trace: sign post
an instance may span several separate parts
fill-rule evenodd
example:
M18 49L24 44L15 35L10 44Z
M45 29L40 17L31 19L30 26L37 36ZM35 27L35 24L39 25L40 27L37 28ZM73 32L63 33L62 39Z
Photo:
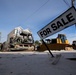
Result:
M43 45L44 44L51 55L53 58L54 56L46 44L42 38Z

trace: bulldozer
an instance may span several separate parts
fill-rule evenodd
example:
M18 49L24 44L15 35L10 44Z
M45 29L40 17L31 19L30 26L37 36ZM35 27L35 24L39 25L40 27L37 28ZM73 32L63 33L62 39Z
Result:
M76 50L76 40L73 40L72 45L73 49Z
M70 45L69 40L68 42L67 38L65 34L58 34L57 38L49 39L45 39L45 42L49 49L52 50L72 50L72 48L73 50L72 45ZM39 51L43 51L47 50L47 49L43 43L39 46L38 46L37 50Z
M28 51L26 50L30 51L35 50L34 41L34 39L32 33L29 29L23 29L23 28L19 26L20 27L17 27L10 32L7 37L7 41L3 44L3 51L19 51L17 50L21 51L19 50L23 51L22 50Z

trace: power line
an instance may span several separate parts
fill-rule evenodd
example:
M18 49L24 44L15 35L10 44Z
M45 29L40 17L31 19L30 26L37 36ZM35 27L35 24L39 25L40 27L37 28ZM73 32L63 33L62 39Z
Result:
M70 5L64 0L63 0L66 5L70 7Z
M51 0L48 0L42 5L35 11L25 20L27 20L31 17L37 12L45 5Z

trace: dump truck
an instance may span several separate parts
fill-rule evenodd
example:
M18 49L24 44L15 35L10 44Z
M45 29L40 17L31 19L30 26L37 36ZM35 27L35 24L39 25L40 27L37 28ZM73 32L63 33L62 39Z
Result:
M13 50L34 50L35 48L34 43L34 39L32 33L29 29L24 29L21 27L17 27L9 33L7 37L7 49L8 51Z
M69 40L68 42L67 38L65 34L58 34L57 38L49 39L45 39L45 42L49 49L52 50L72 50L72 48L73 50L72 45L70 45ZM38 46L37 50L39 51L43 51L47 50L47 49L44 44L43 42L40 46Z

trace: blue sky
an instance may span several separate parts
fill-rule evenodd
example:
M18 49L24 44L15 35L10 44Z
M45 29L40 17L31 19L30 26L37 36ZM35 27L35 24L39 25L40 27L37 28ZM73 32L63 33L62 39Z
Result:
M5 0L0 0L0 32L2 33L1 35L2 39L1 37L1 42L3 42L7 40L7 37L8 33L16 27L20 26L25 29L27 28L31 30L33 34L33 36L35 40L39 40L40 39L38 35L37 34L38 31L45 26L50 22L60 15L64 12L69 8L71 7L71 0ZM50 38L54 38L57 37L57 34L62 33L66 34L67 37L70 43L74 40L76 40L76 30L75 25L71 26L70 27L55 34L51 36L50 37ZM67 2L65 3L64 1L65 1ZM75 3L76 5L76 2Z

